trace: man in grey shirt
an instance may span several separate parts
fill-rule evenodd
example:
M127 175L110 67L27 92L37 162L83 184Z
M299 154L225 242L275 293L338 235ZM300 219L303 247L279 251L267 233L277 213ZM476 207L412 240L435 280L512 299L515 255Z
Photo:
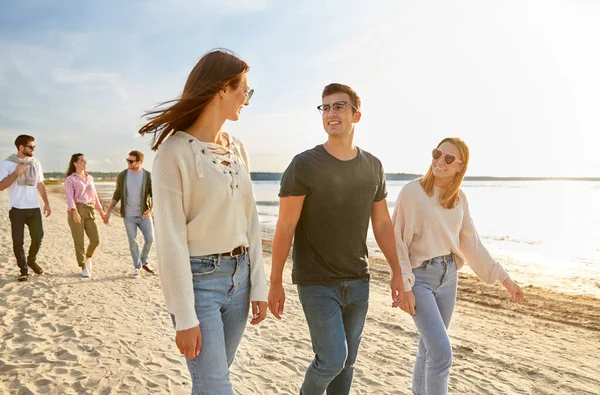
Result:
M154 239L152 219L152 189L150 172L142 168L144 154L135 150L130 152L127 159L128 169L120 173L117 178L116 188L110 205L106 214L104 223L108 224L111 213L117 203L122 200L120 212L126 228L129 242L130 250L134 265L134 270L132 277L136 278L140 276L142 268L149 273L156 274L148 262L148 256ZM141 254L136 240L138 228L142 231L144 242Z

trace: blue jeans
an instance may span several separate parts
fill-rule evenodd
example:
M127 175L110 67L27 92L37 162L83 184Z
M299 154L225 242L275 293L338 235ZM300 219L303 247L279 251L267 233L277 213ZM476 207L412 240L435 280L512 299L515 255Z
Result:
M192 360L186 360L192 381L192 394L229 395L234 395L230 379L229 368L233 362L235 354L243 335L249 317L250 295L250 273L248 256L246 254L235 257L225 255L213 256L196 256L190 257L195 300L195 307L202 335L202 348L200 354Z
M139 269L147 263L150 250L154 240L152 220L151 217L143 218L139 215L134 217L125 217L123 218L128 237L130 251L135 268ZM138 245L136 240L138 227L141 230L144 240L141 256L140 255Z
M368 308L369 294L369 282L365 280L344 281L337 285L326 286L316 285L298 285L298 293L309 328L315 357L307 370L300 393L304 395L322 395L325 390L328 394L343 395L349 393L353 377L354 367Z
M416 360L413 375L412 390L414 395L444 395L448 393L448 381L450 369L452 362L452 348L447 331L455 305L457 289L457 272L455 262L452 254L445 256L437 257L425 262L417 268L413 269L415 277L415 283L412 290L416 301L416 314L413 318L419 332L419 341Z

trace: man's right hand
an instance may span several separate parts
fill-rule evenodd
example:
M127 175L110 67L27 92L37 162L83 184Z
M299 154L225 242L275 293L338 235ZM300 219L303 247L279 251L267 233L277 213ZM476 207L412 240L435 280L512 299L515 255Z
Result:
M283 314L284 310L285 296L285 292L283 286L281 282L271 282L268 298L269 309L274 316L278 319L281 319L281 315Z
M15 171L17 175L19 175L23 174L28 170L29 164L18 164L16 169Z
M109 210L105 215L103 219L104 224L109 225L109 219L111 214Z
M202 336L201 331L199 326L197 326L184 330L176 331L176 339L175 337L176 344L181 354L185 355L186 359L192 360L199 355L202 347Z

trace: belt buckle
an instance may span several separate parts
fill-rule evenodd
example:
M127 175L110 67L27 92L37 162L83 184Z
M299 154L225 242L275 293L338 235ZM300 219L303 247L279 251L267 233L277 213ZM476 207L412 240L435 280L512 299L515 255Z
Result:
M240 246L233 249L233 250L229 252L230 257L234 258L240 255L244 254L245 250L245 248L244 246ZM241 252L239 254L235 254L233 253L237 248L241 248Z

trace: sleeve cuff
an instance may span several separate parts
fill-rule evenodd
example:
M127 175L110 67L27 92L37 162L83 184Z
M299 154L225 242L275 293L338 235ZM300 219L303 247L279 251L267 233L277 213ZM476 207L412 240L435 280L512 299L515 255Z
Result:
M498 277L498 281L500 282L504 282L509 276L508 274L502 266L500 266L500 271Z
M177 331L186 330L194 327L199 325L199 321L198 320L195 311L193 313L184 314L186 315L175 316L176 330Z
M251 301L256 302L260 301L261 302L267 302L268 300L268 292L266 286L258 286L252 285L251 289L250 298Z
M412 275L403 275L403 279L404 291L406 292L411 291L414 285L414 275L410 274Z

